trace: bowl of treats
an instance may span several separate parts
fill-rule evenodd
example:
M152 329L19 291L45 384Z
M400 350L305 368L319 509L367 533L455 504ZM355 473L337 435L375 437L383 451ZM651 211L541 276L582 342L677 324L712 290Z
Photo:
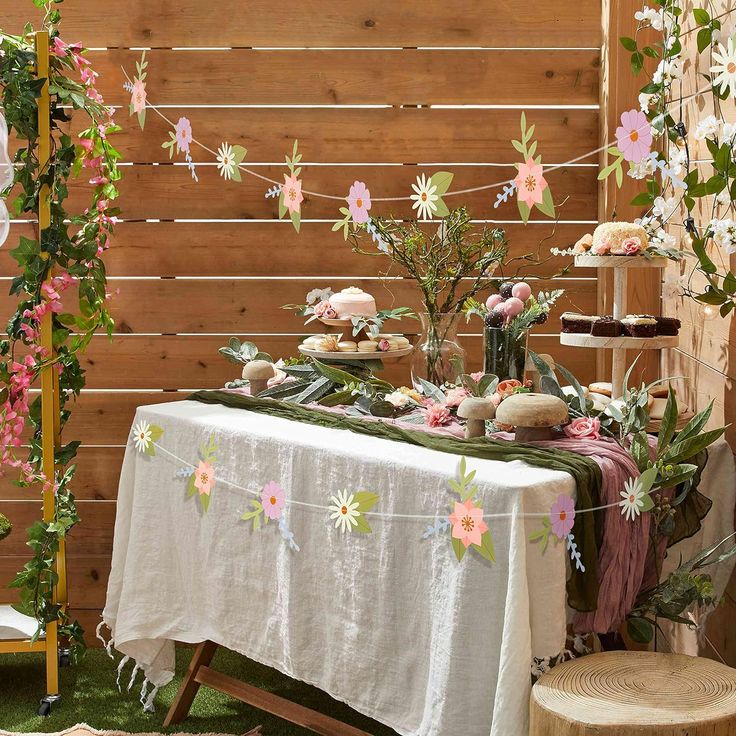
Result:
M562 344L590 347L633 348L647 348L654 349L677 346L678 336L681 325L679 318L641 314L629 314L619 319L611 315L586 315L568 311L561 315L560 339Z
M370 335L365 339L344 339L342 334L328 333L319 335L313 335L305 338L299 346L299 351L304 354L319 359L334 359L352 360L379 359L383 360L402 357L411 353L414 349L409 339L404 336L385 333L380 333L374 336Z

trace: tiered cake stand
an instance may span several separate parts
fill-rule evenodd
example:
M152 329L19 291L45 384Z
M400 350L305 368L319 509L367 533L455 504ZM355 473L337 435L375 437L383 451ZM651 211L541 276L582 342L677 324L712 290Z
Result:
M675 347L679 344L679 336L661 336L650 338L635 338L626 336L616 337L601 337L584 334L573 334L561 333L560 344L579 347L613 349L612 362L612 395L614 399L621 396L624 376L626 371L626 350L656 350ZM614 269L614 286L613 317L619 320L627 315L627 274L629 269L653 268L662 269L667 265L667 259L663 257L648 258L644 256L599 256L585 255L575 256L575 265L579 267L610 268Z

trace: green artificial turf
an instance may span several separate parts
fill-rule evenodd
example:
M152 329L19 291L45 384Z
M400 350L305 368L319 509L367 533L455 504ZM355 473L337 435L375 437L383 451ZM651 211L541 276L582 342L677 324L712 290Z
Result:
M89 650L81 663L61 670L61 702L54 705L51 716L44 718L36 715L39 699L44 695L45 669L43 656L36 654L0 654L0 729L12 732L55 732L83 722L97 729L114 729L132 732L174 732L242 734L261 724L264 736L299 736L313 733L207 688L201 688L185 722L163 730L163 720L194 650L190 648L177 648L177 677L157 694L155 714L144 713L138 698L142 681L140 674L131 691L119 693L115 683L117 658L114 663L102 649ZM377 736L395 736L395 732L356 712L317 689L226 650L219 648L212 666L221 671L308 707L313 708ZM129 662L120 681L126 686L132 669Z

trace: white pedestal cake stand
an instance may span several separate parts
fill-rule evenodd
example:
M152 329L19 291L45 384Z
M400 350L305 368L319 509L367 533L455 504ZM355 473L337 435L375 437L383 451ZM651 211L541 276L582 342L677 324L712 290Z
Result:
M626 370L626 350L656 350L675 347L679 344L679 336L659 336L651 338L615 337L601 337L584 334L560 333L560 344L579 347L613 349L612 362L612 398L618 398L622 395L623 380ZM575 266L580 267L613 268L614 274L613 318L620 320L627 315L627 273L629 269L653 268L662 269L667 265L667 259L663 257L627 256L599 256L587 255L575 256Z

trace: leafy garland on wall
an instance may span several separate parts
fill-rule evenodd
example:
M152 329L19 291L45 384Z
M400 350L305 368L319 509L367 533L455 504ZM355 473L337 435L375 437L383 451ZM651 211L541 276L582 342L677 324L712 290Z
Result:
M12 280L11 295L18 297L18 305L7 326L7 338L0 341L0 437L3 443L0 464L19 473L19 486L54 487L55 511L52 522L37 521L28 529L28 543L34 554L10 585L20 590L22 611L35 617L39 624L33 640L42 634L47 622L59 620L59 636L69 639L74 657L84 648L83 629L53 602L53 589L58 578L53 566L60 542L80 519L70 487L76 466L71 463L81 442L69 441L58 450L55 459L59 469L54 478L46 478L42 470L40 395L31 401L30 390L43 368L53 365L59 376L62 429L70 415L69 402L86 385L78 354L86 348L94 333L104 328L111 335L113 322L106 308L106 272L102 258L120 211L112 205L118 194L118 154L108 137L120 129L96 87L97 76L80 44L66 44L59 36L60 13L55 6L63 0L46 3L34 0L36 6L47 10L42 27L50 33L50 67L49 76L51 151L48 166L40 169L37 103L44 81L36 78L33 30L29 23L18 36L2 33L0 47L0 82L4 112L9 128L22 143L15 155L14 183L0 194L19 191L13 202L14 216L38 222L40 187L49 186L51 206L51 225L33 238L21 237L18 246L10 252L21 272ZM83 176L94 187L90 207L79 213L69 213L64 206L70 180ZM51 359L40 343L40 321L50 311L52 318L55 359ZM74 139L65 130L71 109L89 118L89 126ZM72 292L65 294L72 286L78 293L78 306L71 307ZM23 436L27 421L34 430L29 440ZM21 458L25 444L31 444L27 458Z
M646 188L631 201L632 206L650 206L640 223L649 231L664 233L662 227L676 225L673 218L684 208L686 212L684 244L692 248L696 263L685 282L677 285L684 295L706 304L717 306L723 318L736 307L736 276L728 266L729 257L736 252L736 222L733 217L736 197L736 117L732 108L736 93L736 50L733 37L724 37L722 25L733 9L714 17L704 8L692 9L693 27L687 31L682 30L683 4L677 0L654 0L652 8L646 4L634 15L637 22L634 37L621 37L620 42L629 53L632 72L637 75L645 71L645 57L658 60L657 67L639 91L639 108L624 112L617 133L617 145L607 149L614 161L598 175L601 179L615 173L618 186L623 182L623 161L628 162L627 176L642 181ZM700 119L694 131L688 131L683 120L683 109L688 100L683 94L684 56L686 39L692 33L698 54L705 60L710 73L701 74L707 81L705 92L697 101L711 98L714 113ZM698 200L711 210L710 220L697 224L693 212ZM691 157L691 147L704 140L709 156L696 162ZM641 31L661 33L661 40L648 46L639 40ZM704 276L707 284L704 290L693 289L691 281L696 270ZM654 140L657 151L642 150L643 139ZM730 122L725 114L724 103L731 103ZM670 246L676 242L673 236L664 234ZM702 168L713 170L708 177L701 174Z

